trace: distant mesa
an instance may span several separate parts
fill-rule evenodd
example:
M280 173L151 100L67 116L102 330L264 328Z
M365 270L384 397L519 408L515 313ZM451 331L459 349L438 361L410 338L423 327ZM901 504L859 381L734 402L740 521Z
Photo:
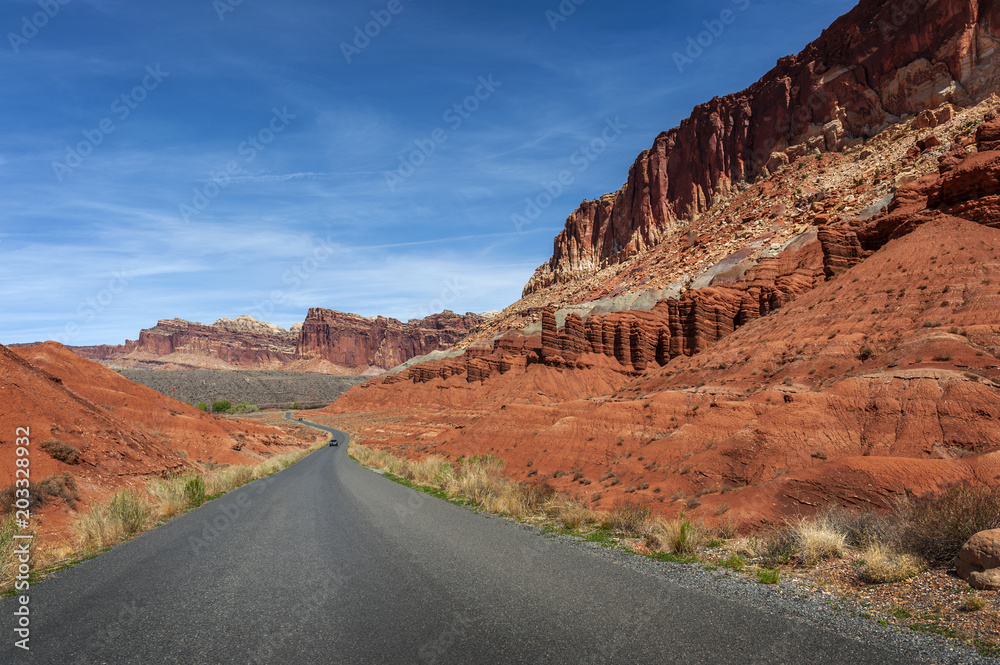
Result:
M369 318L327 309L310 309L305 322L295 324L288 330L248 315L220 319L210 325L178 319L160 320L156 326L141 331L137 340L129 340L123 345L68 347L80 356L117 368L150 369L265 369L351 375L376 375L411 358L449 347L461 339L484 320L483 316L471 313L459 315L449 311L405 323L392 318L378 317Z

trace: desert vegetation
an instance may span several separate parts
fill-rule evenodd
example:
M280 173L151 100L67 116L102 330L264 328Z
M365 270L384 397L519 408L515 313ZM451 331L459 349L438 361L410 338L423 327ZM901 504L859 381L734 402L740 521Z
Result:
M35 554L41 574L127 540L175 516L179 515L244 484L270 475L291 465L326 444L324 443L270 458L256 465L229 465L201 471L192 470L172 477L151 479L142 485L120 489L106 500L93 503L84 511L77 514L72 526L73 542L58 549L44 548ZM0 588L9 589L14 579L13 562L10 558L14 534L22 532L15 524L13 509L16 498L15 487L12 485L0 491ZM80 498L73 474L65 472L30 485L29 494L33 507L61 497L72 509Z
M682 512L675 518L656 515L650 507L631 501L621 501L608 511L596 512L579 499L555 492L545 484L514 481L503 475L504 461L490 455L459 459L454 462L434 456L418 460L401 459L385 451L353 444L348 452L362 465L383 470L393 479L448 500L541 527L544 531L571 535L662 561L700 565L710 569L728 569L764 584L778 584L784 576L806 578L820 587L832 563L843 558L852 584L874 588L908 580L928 570L946 570L963 545L975 532L1000 527L1000 488L985 482L953 487L935 496L901 496L888 512L835 508L742 535L736 526L721 521L709 526L700 519L690 519ZM938 621L940 617L906 615L907 628L950 634ZM967 594L952 614L960 615L978 612L988 607L981 594ZM1000 645L979 639L971 641L984 653L996 653Z
M80 450L74 446L56 439L50 439L40 443L39 447L51 456L52 458L70 465L77 463L80 455Z

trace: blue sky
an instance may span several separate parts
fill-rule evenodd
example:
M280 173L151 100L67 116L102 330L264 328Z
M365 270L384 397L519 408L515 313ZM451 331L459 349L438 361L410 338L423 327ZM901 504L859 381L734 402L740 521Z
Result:
M0 9L0 67L5 92L0 117L0 273L3 284L2 344L54 339L70 344L120 343L164 317L209 322L246 313L288 327L314 306L408 319L448 308L459 312L501 309L516 300L533 270L551 255L552 239L579 202L620 188L634 157L706 99L742 89L763 75L782 56L796 52L855 4L849 0L712 0L696 3L595 0L368 1L182 0L161 3L119 0L6 0ZM541 196L563 170L573 177L524 224L511 220ZM673 57L709 26L715 30L709 45L680 71ZM580 150L603 135L607 142L600 154Z

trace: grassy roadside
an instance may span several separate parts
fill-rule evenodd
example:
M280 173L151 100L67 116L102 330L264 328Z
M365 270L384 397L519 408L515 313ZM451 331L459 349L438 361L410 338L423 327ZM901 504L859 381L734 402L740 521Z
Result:
M436 456L414 461L353 443L348 452L360 465L381 470L393 480L451 502L537 526L547 533L571 536L660 561L701 566L710 570L727 569L763 584L778 584L784 575L805 579L814 587L823 588L825 571L841 560L850 561L848 574L860 587L883 588L914 578L929 569L947 568L968 537L981 530L1000 527L1000 488L987 484L953 488L938 497L905 497L890 514L862 513L836 509L752 535L739 535L733 527L708 527L683 515L672 519L654 515L649 507L624 501L609 512L596 512L569 496L558 494L545 486L514 481L503 475L503 461L490 455L462 458L453 463ZM987 656L1000 656L1000 637L994 631L967 635L944 624L936 614L903 616L895 608L883 617L874 609L859 616L881 623L956 639ZM1000 621L1000 612L990 609L986 596L970 590L964 596L960 611L970 616L978 612L985 623Z
M73 541L69 544L55 549L36 543L32 553L33 567L29 581L36 582L48 575L94 557L113 547L247 483L269 476L294 464L313 452L325 446L325 442L270 458L256 465L234 465L200 472L192 471L168 478L156 478L146 481L144 485L119 490L105 501L93 504L85 511L78 513L72 526ZM14 594L13 584L15 580L14 535L23 532L15 525L14 514L0 520L0 587L3 598Z

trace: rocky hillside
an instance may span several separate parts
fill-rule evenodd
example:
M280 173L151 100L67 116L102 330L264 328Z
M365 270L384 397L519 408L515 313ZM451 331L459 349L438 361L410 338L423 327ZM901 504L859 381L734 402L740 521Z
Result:
M464 337L486 319L476 314L457 315L449 311L422 319L405 322L383 317L369 318L319 308L311 309L304 324L296 324L289 330L244 315L233 319L220 319L210 326L177 319L159 321L155 327L141 331L137 340L116 346L69 347L84 358L119 368L144 369L210 369L221 370L244 369L301 371L348 375L378 374L413 357L449 347Z
M568 317L560 331L552 309L544 311L540 334L513 333L459 357L426 363L355 388L326 411L361 433L361 443L389 445L416 456L434 453L451 457L492 452L504 459L514 478L543 481L605 508L626 497L671 512L754 525L817 509L832 500L847 506L888 506L897 494L926 492L973 479L1000 480L1000 341L994 321L1000 302L1000 237L995 210L1000 188L1000 119L979 128L978 150L941 159L938 173L901 187L885 212L865 222L822 225L817 237L753 269L731 284L690 290L681 300L660 301L651 311Z
M606 509L627 498L668 512L745 525L773 522L835 502L845 506L888 507L897 495L931 492L974 479L1000 481L1000 338L993 320L1000 302L1000 125L993 34L1000 4L941 0L907 16L895 3L865 0L798 56L786 59L749 91L700 107L683 126L656 139L658 148L642 156L623 191L586 205L558 240L553 262L539 270L523 299L469 334L462 355L425 362L353 389L327 410L330 420L358 432L362 443L393 448L412 456L496 453L514 478L547 483ZM810 109L809 123L780 122L796 107ZM670 170L676 154L688 175Z
M782 58L775 67L750 88L700 105L679 127L663 133L635 160L622 190L582 204L567 220L555 243L551 260L539 268L525 288L525 295L588 275L631 258L688 229L687 225L736 190L814 153L836 152L855 146L905 117L949 103L966 106L980 102L996 90L1000 79L1000 6L991 0L947 0L909 3L864 0L797 55Z

